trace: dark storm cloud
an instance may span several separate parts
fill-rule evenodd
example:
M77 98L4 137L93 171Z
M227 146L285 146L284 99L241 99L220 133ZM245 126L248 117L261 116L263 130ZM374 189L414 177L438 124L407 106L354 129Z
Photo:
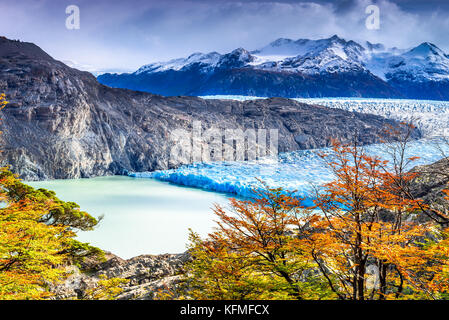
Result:
M449 29L449 1L421 0L410 1L404 0L391 1L385 0L338 0L334 1L318 0L303 1L195 0L173 0L159 1L137 0L120 1L112 0L28 0L1 0L0 7L3 17L0 21L0 32L7 37L35 42L59 60L71 60L81 65L85 69L134 69L148 62L184 56L197 51L206 52L210 51L227 52L238 47L244 47L250 50L263 46L279 37L292 38L320 38L337 34L345 38L360 41L382 42L389 46L410 47L429 40L449 52L449 40L447 36ZM81 29L68 31L65 26L65 7L71 4L79 5L81 13ZM381 12L381 30L368 30L365 26L365 8L371 4L379 5Z

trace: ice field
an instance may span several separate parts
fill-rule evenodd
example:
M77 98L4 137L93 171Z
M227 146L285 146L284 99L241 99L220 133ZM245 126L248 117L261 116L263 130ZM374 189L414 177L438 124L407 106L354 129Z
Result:
M296 195L306 197L310 194L312 186L318 186L333 179L332 173L316 152L331 152L331 149L318 149L316 150L302 150L279 154L278 158L269 158L261 160L246 162L220 162L198 163L182 166L177 169L138 173L130 173L130 176L140 178L152 178L181 185L200 188L213 191L230 193L245 197L253 196L253 188L260 186L257 177L272 187L280 187L290 191L296 191ZM420 156L408 169L418 165L430 164L442 158L441 147L445 153L449 152L449 146L439 140L422 139L418 141L411 142L407 150L407 157ZM376 155L388 161L389 156L385 145L378 144L365 147L367 154Z

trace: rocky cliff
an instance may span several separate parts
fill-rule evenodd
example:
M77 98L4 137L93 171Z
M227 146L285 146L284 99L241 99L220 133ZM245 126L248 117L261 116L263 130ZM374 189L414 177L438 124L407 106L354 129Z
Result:
M128 171L149 171L176 166L169 158L172 143L169 138L175 129L191 129L194 120L201 121L203 128L237 129L262 128L279 130L279 152L328 146L332 137L347 142L357 131L361 144L379 142L379 134L385 125L396 125L395 122L378 116L356 113L313 105L309 105L282 98L241 102L236 101L206 100L194 97L166 97L123 89L114 89L101 84L89 73L73 69L52 58L34 44L0 38L0 92L4 92L9 103L2 113L1 134L1 165L9 164L20 177L29 180L57 178L75 178L124 173ZM414 136L419 137L420 133L416 131Z

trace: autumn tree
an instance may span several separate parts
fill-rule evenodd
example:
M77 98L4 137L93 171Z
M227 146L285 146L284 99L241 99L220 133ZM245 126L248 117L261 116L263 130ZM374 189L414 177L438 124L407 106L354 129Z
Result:
M69 231L75 232L79 230L86 231L92 230L98 224L102 217L96 218L81 210L78 204L74 202L65 202L56 197L55 192L41 188L37 189L27 185L15 177L15 175L5 168L0 168L0 177L5 198L10 203L28 202L33 203L50 203L53 205L47 207L47 211L39 216L39 222L49 226L63 226ZM103 251L95 247L79 241L72 237L64 239L68 244L62 253L69 255L72 263L79 264L87 257L95 257L102 259L104 255Z
M6 168L0 168L0 299L41 299L51 296L50 287L66 277L65 265L79 263L87 256L94 256L101 259L104 253L99 249L78 241L75 238L77 230L92 230L99 221L80 209L78 205L72 202L64 202L57 198L54 192L43 189L35 189L23 183ZM4 95L0 95L0 106L4 107L6 104Z
M415 223L404 223L404 217L418 209L417 201L406 199L398 192L394 184L395 173L384 171L389 161L367 155L364 150L356 145L343 145L335 143L332 154L320 154L334 174L335 180L327 184L317 193L315 202L323 217L313 226L324 231L313 235L306 240L310 245L310 252L333 291L342 299L360 300L377 298L384 299L391 293L399 295L403 292L406 275L401 263L406 260L405 255L392 257L390 251L393 247L396 254L401 247L419 250L413 244L418 238L424 235L427 229L425 225L419 225ZM368 290L366 285L368 263L376 266L376 277L379 283ZM401 279L398 285L396 278ZM413 261L408 261L410 267ZM391 274L389 279L387 273Z
M323 281L312 269L314 263L311 256L307 255L299 238L306 236L307 226L315 217L309 210L302 208L301 201L281 189L264 186L256 192L253 200L243 200L230 199L232 210L230 214L220 206L216 206L214 211L219 219L216 231L210 234L207 240L202 240L192 232L190 251L193 260L185 266L188 286L187 297L199 299L320 299L334 295L326 287ZM299 225L303 226L301 230L293 228Z
M180 285L180 288L186 290L180 294L177 291L173 292L169 292L168 298L197 299L232 300L255 299L262 297L271 298L269 294L264 295L268 279L263 279L263 277L254 277L254 270L251 260L244 256L242 252L236 251L228 248L226 244L221 241L203 241L198 234L191 232L189 239L190 243L189 249L193 258L184 268L189 275Z
M43 202L34 202L30 200L10 201L3 188L0 192L0 198L4 206L0 210L0 299L35 299L49 297L49 285L62 278L65 270L57 267L68 262L68 255L61 252L69 249L69 239L73 238L75 234L64 225L46 225L38 220L55 206L50 200ZM2 176L0 180L0 185L5 185L15 178L11 176Z
M231 199L231 212L217 206L214 210L218 218L216 230L203 240L196 235L191 235L191 249L192 261L186 267L187 297L199 299L251 299L255 298L290 299L333 299L356 300L379 299L437 299L446 297L448 290L448 232L432 220L423 222L415 218L426 214L422 201L408 196L404 188L416 177L416 173L405 170L416 158L406 156L401 145L392 151L395 157L391 161L368 155L362 147L334 142L333 151L319 154L334 174L334 180L317 188L313 207L305 209L303 200L284 190L270 188L265 184L254 199L243 201Z

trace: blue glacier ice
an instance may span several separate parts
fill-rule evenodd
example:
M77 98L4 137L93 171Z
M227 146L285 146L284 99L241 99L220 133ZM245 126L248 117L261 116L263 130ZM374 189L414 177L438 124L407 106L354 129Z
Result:
M281 187L286 190L295 191L296 196L307 197L311 194L312 186L318 186L333 180L333 174L316 152L332 152L329 148L314 150L301 150L293 152L279 154L277 158L266 158L259 160L243 162L218 162L196 163L182 166L176 169L151 172L130 173L130 176L138 178L151 178L191 187L195 187L218 192L230 193L245 197L252 197L254 188L261 187L258 178L271 187ZM409 143L407 151L407 157L418 156L419 158L408 169L418 165L430 164L442 158L441 150L437 147L437 139L423 139ZM367 153L388 160L389 156L385 145L376 144L365 147ZM444 149L445 153L449 152L449 145L439 142L439 147Z

